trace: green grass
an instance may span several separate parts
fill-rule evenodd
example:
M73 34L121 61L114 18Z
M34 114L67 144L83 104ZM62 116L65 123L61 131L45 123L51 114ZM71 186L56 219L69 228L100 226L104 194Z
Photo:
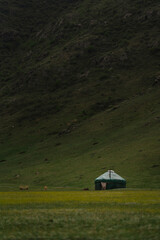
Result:
M159 229L160 205L159 206L160 195L160 191L141 191L134 190L130 191L108 191L80 192L76 191L64 192L12 192L0 193L0 212L1 216L0 221L0 236L2 240L6 239L9 240L20 240L55 239L59 240L80 239L78 240L87 239L85 240L93 239L98 240L107 239L134 240L151 239L158 240L160 236Z
M42 189L46 184L51 190L55 187L66 187L81 188L88 187L94 190L94 179L104 172L111 168L127 180L127 187L132 188L159 188L159 117L159 89L147 93L145 96L140 96L124 102L120 103L118 108L114 111L106 110L81 122L78 118L74 128L70 133L61 135L57 133L52 135L54 125L58 132L68 127L67 122L72 123L73 119L69 121L65 119L58 125L56 119L61 119L61 115L57 114L55 119L40 120L32 127L28 124L24 127L16 127L9 130L13 133L11 137L5 137L3 147L0 153L1 159L7 160L0 163L0 176L1 180L0 187L2 191L13 190L18 190L20 185L29 185L30 189ZM63 128L59 127L61 123ZM48 161L44 161L47 157Z

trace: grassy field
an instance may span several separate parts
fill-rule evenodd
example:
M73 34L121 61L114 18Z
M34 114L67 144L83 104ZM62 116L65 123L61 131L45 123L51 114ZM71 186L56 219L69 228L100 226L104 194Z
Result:
M87 191L45 192L0 192L0 240L38 240L43 239L48 240L53 239L62 240L70 240L74 239L81 240L89 240L93 239L98 240L119 240L123 239L130 240L140 240L144 239L153 240L158 240L160 236L159 226L160 222L160 191L150 191L126 190L118 191Z
M23 0L23 2L16 0L0 0L0 63L0 240L49 240L53 239L76 240L118 240L122 239L131 240L159 240L159 233L160 161L160 68L159 60L160 52L159 21L160 9L159 0L93 0L67 0ZM127 189L144 189L135 191L131 190L98 192L93 191L95 178L107 171L111 169L127 180ZM29 186L29 192L19 192L20 185ZM43 192L44 186L48 186L48 192ZM80 191L84 188L90 188L88 192Z
M12 129L12 135L8 138L8 133L6 129L6 136L1 135L2 141L0 152L0 191L18 190L20 185L29 185L30 189L40 191L46 184L51 191L53 187L74 187L82 189L86 187L90 189L94 189L94 179L109 169L112 169L127 180L127 187L132 188L160 188L159 162L160 140L159 134L160 124L159 118L160 88L147 93L145 97L141 96L122 102L115 111L109 111L107 110L81 122L78 121L75 125L75 129L70 133L61 135L52 133L52 127L56 125L57 118L66 121L63 116L57 115L56 119L41 120L32 127L29 125Z

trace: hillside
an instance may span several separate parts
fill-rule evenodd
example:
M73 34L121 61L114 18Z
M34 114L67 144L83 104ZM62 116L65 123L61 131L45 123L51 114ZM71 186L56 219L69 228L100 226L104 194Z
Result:
M158 0L67 0L23 0L22 4L18 0L0 1L0 62L0 189L18 189L19 185L24 184L29 185L31 189L42 189L45 184L51 189L55 187L73 188L94 187L94 179L109 169L113 169L127 180L127 186L131 188L159 188L160 172L160 37L159 25L160 5Z

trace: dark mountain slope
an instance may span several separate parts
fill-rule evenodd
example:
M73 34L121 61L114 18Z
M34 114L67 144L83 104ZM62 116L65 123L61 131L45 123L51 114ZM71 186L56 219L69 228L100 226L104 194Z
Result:
M83 186L89 182L90 186L93 180L99 173L103 172L102 168L113 168L123 173L129 181L130 186L149 187L150 177L154 175L151 185L157 188L159 165L159 107L160 65L159 61L160 53L159 21L160 15L160 8L159 1L104 0L100 1L83 0L79 1L25 1L21 2L14 0L10 1L0 1L0 17L1 21L0 32L0 79L1 149L0 157L2 161L0 166L3 183L10 183L13 178L16 184L24 182L37 186L45 183L54 186ZM55 177L59 178L60 174L64 176L64 181L54 182ZM43 177L33 173L43 171ZM7 171L12 168L13 173ZM18 174L20 178L14 178Z

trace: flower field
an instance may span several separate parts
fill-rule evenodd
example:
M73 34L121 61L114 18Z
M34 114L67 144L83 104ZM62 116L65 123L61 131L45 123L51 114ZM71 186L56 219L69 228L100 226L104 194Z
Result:
M79 240L89 240L93 239L100 240L104 239L113 240L119 239L134 240L139 240L143 239L154 240L159 239L160 235L159 227L160 223L160 191L143 191L126 190L124 191L66 191L44 192L0 192L0 239L5 240L38 240L42 239L49 240L53 239L62 240L70 240L74 239Z

